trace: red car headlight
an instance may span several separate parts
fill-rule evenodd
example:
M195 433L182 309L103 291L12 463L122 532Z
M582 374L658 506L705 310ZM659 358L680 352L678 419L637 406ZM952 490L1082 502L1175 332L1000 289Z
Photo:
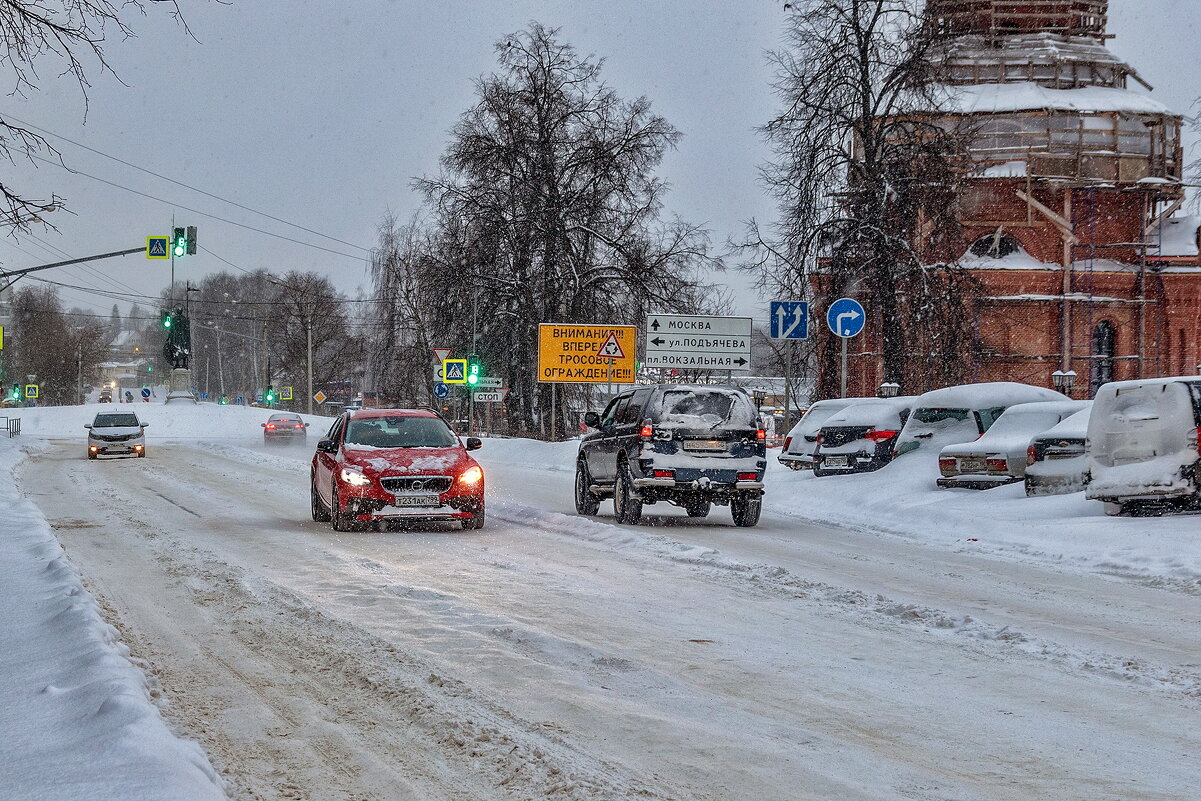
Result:
M459 484L466 486L474 486L480 483L483 479L483 473L481 467L475 465L460 474L457 480Z

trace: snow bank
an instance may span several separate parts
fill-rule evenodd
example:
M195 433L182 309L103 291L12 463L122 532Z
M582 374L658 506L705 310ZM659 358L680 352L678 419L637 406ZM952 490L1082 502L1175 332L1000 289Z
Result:
M199 745L177 738L166 725L152 699L157 689L132 662L115 628L103 622L99 609L36 507L17 495L11 471L23 455L20 446L33 447L27 429L24 438L0 440L0 518L5 524L0 543L0 607L5 611L0 626L0 674L5 677L0 689L0 795L7 801L115 801L138 798L160 801L202 801L226 798L219 779ZM77 421L82 456L84 415L77 406L75 416L64 410L19 410L23 424L37 432L49 418Z

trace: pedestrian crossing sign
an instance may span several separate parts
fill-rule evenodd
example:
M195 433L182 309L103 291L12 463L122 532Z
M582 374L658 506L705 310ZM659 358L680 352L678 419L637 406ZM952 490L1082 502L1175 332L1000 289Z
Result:
M446 359L443 363L443 369L444 373L443 382L449 384L467 384L467 359Z
M170 257L169 248L169 238L165 236L147 236L146 256L150 259L166 259Z
M35 384L27 384L24 388L24 397L27 399L37 399L39 396L39 386Z
M293 387L289 386L281 387L280 396L280 400L285 401L289 401L293 400Z

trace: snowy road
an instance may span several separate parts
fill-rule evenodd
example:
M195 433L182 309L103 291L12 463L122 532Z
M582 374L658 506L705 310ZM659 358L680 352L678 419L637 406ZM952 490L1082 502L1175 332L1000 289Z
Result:
M266 451L245 441L152 444L150 458L99 463L83 460L77 442L61 443L20 468L19 485L51 521L65 549L170 702L169 720L204 747L238 799L919 799L1191 799L1201 778L1201 595L1164 587L854 531L818 527L775 513L769 501L759 529L735 529L724 509L702 523L670 514L653 527L616 527L608 516L585 521L570 514L571 477L562 458L545 470L537 460L570 447L493 440L480 454L489 474L489 524L481 533L452 530L339 535L307 519L307 453Z

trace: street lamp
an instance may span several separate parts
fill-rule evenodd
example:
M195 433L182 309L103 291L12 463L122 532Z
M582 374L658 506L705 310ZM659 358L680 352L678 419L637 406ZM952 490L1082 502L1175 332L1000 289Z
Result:
M899 384L895 382L884 382L878 387L877 394L879 398L895 398L899 396L901 388Z
M1077 375L1074 370L1063 371L1057 370L1052 373L1052 382L1055 389L1070 397L1072 394Z

